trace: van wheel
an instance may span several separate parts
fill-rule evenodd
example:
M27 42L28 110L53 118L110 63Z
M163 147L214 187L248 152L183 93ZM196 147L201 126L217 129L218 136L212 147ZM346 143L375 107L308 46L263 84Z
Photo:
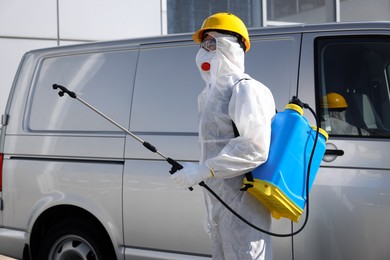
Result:
M109 245L111 244L110 241L106 241L105 238L104 232L98 232L101 230L93 226L89 223L85 221L76 219L68 219L57 223L52 227L51 227L42 240L38 255L38 259L57 260L66 260L70 259L75 260L95 260L116 259L112 249Z

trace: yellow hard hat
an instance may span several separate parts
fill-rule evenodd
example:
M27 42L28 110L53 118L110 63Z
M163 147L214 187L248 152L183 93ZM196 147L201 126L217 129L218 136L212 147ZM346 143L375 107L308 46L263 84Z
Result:
M328 93L327 95L323 97L323 99L321 103L321 107L332 109L335 108L347 108L348 106L348 105L344 97L341 95L337 93L331 92L333 93Z
M220 30L233 32L241 36L243 42L245 46L245 53L250 49L250 44L249 35L246 27L242 20L238 17L233 14L229 13L218 13L213 15L212 15L205 19L203 23L201 28L192 35L192 39L197 43L201 43L203 36L204 31L209 30Z

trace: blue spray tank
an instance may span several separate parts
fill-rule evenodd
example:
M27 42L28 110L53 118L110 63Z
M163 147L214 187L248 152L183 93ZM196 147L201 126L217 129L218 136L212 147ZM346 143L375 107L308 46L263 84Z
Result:
M315 139L317 132L317 127L312 127L303 115L302 103L293 101L287 104L284 111L277 113L273 119L271 127L271 142L269 154L267 161L252 171L252 181L245 177L243 182L247 189L247 191L257 199L271 211L273 217L277 219L284 217L292 220L298 222L306 203L307 195L311 188L315 178L326 149L326 142L328 138L328 134L323 129L319 128L318 139L315 145ZM311 161L310 174L308 171L308 167L314 144L315 148Z

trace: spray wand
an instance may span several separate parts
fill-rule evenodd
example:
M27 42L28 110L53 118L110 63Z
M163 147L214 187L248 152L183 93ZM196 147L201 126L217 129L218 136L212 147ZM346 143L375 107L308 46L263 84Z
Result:
M69 90L65 87L57 84L53 84L52 86L54 90L59 89L58 96L63 97L65 93L69 95L70 97L75 99L79 101L97 113L116 126L122 130L141 143L145 147L152 152L157 154L167 161L172 167L170 171L169 170L170 174L174 174L176 171L180 170L184 167L183 166L173 159L169 157L166 156L157 150L157 148L148 142L145 141L140 138L116 122L100 111L79 97L78 97L76 93ZM188 188L192 191L193 189L192 187Z

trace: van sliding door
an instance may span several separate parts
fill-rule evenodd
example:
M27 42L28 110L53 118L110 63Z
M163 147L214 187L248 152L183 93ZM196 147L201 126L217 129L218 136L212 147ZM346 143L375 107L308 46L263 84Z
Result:
M316 108L321 125L330 135L327 145L327 153L324 158L310 196L310 216L308 224L303 233L295 237L294 249L295 259L354 259L358 260L369 259L387 259L390 253L387 241L390 239L390 226L387 219L390 214L390 162L389 158L390 142L390 89L389 85L390 67L390 33L377 31L374 36L372 32L354 31L355 32L306 34L303 43L303 51L299 91L301 99Z
M279 35L263 35L257 36L253 35L251 38L251 48L245 57L246 67L246 72L252 77L266 85L271 91L274 97L276 105L278 111L283 111L285 106L296 92L298 76L299 56L301 38L300 34L283 34ZM274 259L292 259L292 238L283 238L273 237L273 253ZM276 233L285 234L291 233L291 221L287 219L272 219L272 231Z

